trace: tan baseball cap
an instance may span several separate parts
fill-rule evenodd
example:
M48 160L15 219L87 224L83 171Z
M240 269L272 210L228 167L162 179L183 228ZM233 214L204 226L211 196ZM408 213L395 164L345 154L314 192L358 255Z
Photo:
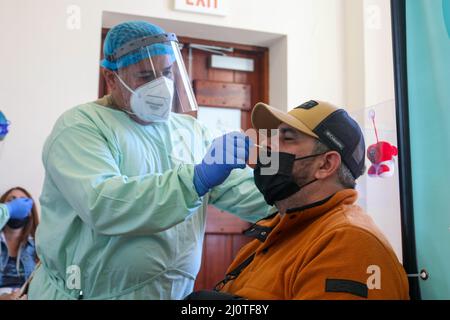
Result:
M365 148L365 144L363 135L361 129L355 120L349 116L345 110L327 102L311 100L297 107L286 113L261 102L256 104L252 113L252 124L255 129L277 129L280 124L284 123L310 136L318 139L331 149L340 153L342 160L352 173L355 179L364 173Z

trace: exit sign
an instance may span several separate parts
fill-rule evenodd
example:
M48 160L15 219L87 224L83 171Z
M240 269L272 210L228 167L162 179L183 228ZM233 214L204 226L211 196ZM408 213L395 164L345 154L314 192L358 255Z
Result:
M227 13L227 8L228 0L175 0L175 10L194 12L198 13L225 16Z

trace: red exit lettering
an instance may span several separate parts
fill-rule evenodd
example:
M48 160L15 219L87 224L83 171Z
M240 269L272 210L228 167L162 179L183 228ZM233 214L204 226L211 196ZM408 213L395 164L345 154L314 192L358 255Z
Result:
M186 4L192 6L196 7L211 8L217 9L218 7L218 0L186 0Z

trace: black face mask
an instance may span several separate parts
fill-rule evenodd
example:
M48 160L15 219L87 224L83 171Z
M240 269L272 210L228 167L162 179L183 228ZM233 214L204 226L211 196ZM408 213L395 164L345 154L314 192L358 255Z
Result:
M19 229L27 225L28 221L29 221L29 217L28 217L24 219L9 219L6 225L12 229Z
M279 156L279 165L278 169L274 174L266 175L261 174L261 168L270 168L271 163L265 164L261 164L259 156L254 171L254 180L257 187L262 194L269 205L273 205L277 201L283 200L296 193L306 186L318 180L316 178L300 187L294 180L292 174L293 166L295 161L303 160L321 155L325 153L316 154L298 158L293 154L281 152L277 153L275 152L271 152L270 158Z

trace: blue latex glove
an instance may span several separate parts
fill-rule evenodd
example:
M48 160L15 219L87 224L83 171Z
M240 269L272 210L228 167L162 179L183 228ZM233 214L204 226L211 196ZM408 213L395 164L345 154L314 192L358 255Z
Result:
M28 198L17 198L5 204L8 208L10 219L13 219L22 220L28 217L33 205L33 200Z
M232 132L217 138L213 141L206 155L201 163L195 166L194 171L194 184L197 192L201 197L212 188L223 183L230 174L233 169L239 168L244 169L249 157L249 146L254 143L250 141L249 137L239 132Z
M0 112L0 141L4 139L8 132L8 130L9 122L1 111Z

